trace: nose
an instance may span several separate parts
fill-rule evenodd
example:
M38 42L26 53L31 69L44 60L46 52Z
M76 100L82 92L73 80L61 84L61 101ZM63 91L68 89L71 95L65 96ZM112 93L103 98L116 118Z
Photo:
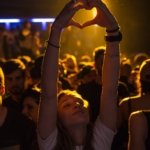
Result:
M83 106L83 104L77 101L75 104L75 107L78 108L82 108Z
M17 82L14 78L11 82L12 87L16 86L17 84Z

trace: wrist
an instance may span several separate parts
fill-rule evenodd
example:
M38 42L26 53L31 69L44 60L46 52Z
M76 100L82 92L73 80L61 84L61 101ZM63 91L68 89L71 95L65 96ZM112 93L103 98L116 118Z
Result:
M59 28L55 27L51 27L51 33L61 33L62 30Z
M118 32L120 29L120 27L118 26L116 26L112 28L106 28L106 32L107 34L112 33Z
M119 31L112 33L107 33L107 35L105 37L105 41L108 42L120 42L122 39L122 33Z
M62 29L53 23L51 27L51 32L55 32L58 33L62 31Z
M60 42L61 32L60 30L56 30L53 28L54 29L51 28L50 36L49 37L47 41L49 41L49 42L54 44L55 45L59 45Z

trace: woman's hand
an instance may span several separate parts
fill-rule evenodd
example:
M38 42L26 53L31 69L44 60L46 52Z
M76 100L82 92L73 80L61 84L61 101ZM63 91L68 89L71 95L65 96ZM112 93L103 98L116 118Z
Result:
M71 1L65 5L65 7L63 9L56 18L52 26L52 29L56 29L61 31L64 28L70 25L75 26L80 28L82 26L79 23L72 19L74 15L78 10L83 8L84 7L82 3L78 2L74 2L73 0Z
M112 30L116 28L117 26L118 28L118 24L115 18L111 13L105 4L100 0L87 0L87 5L89 5L85 8L89 9L93 9L91 8L96 7L97 11L97 14L95 18L94 19L87 22L82 25L82 27L84 27L96 24L102 27L104 27L108 30Z

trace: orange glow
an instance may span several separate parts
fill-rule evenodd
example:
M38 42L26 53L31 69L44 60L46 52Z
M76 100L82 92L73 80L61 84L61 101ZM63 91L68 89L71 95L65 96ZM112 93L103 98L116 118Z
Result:
M82 9L77 12L74 17L75 20L81 24L82 24L88 21L93 19L96 15L97 13L96 8L92 8L94 9L88 10Z

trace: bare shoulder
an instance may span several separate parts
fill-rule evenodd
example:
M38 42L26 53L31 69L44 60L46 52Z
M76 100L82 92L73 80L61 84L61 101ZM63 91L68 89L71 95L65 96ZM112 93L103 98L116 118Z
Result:
M146 118L142 110L140 111L136 111L132 113L131 114L129 119L131 120L129 121L134 123L135 122L139 122L139 123L144 121Z
M143 111L138 111L131 113L131 114L129 118L129 145L128 143L129 147L129 150L143 150L147 149L145 147L145 142L147 138L148 134L148 129L147 120L145 115Z
M137 96L127 97L121 100L119 104L120 107L124 107L122 106L127 105L128 101L132 101L140 99L140 96L138 94Z
M144 111L137 111L135 112L134 112L130 115L129 120L129 124L130 130L135 131L137 133L146 134L147 124L147 120L143 112Z
M141 99L140 98L139 94L138 96L134 96L125 98L124 99L120 101L119 105L120 109L125 109L126 107L126 110L129 104L129 100L132 104L134 101Z

